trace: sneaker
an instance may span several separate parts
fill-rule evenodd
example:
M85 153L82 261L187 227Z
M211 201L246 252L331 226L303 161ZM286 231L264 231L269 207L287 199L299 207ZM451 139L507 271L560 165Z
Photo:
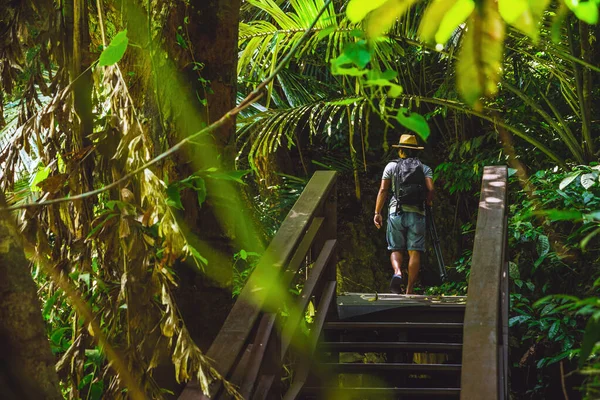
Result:
M401 275L394 274L392 278L390 284L390 289L392 293L397 294L401 294L401 287L403 280Z

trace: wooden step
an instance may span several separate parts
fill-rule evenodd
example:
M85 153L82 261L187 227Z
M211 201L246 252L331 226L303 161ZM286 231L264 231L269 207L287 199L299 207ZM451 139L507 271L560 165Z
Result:
M434 372L461 372L461 364L424 364L402 363L322 363L321 365L327 370L334 371L338 373L375 373L387 371L405 371L417 373Z
M391 350L407 350L414 351L437 352L462 351L462 343L438 343L416 342L324 342L320 344L320 351L358 352L375 352Z
M462 331L463 327L463 323L456 323L458 322L448 323L422 322L339 322L327 322L324 327L325 330L374 330L385 329L408 330L441 330Z
M305 395L317 396L316 398L323 398L318 396L322 393L331 393L341 396L345 399L386 399L392 397L405 396L429 398L457 398L460 394L460 388L341 388L337 389L318 387L306 387L301 391Z

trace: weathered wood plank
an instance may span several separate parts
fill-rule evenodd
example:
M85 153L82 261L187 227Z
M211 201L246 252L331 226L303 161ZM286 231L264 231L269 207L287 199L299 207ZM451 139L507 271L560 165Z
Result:
M239 391L243 398L249 398L252 391L257 380L258 375L267 347L268 342L273 332L273 327L275 323L276 315L272 313L263 315L257 332L255 341L252 348L249 361L242 384Z
M494 400L499 398L500 388L499 378L501 374L499 367L500 316L500 289L504 258L507 190L507 169L504 165L484 168L483 180L476 229L471 271L467 296L467 302L465 311L461 400L483 399Z
M299 310L305 310L316 286L330 262L335 253L335 249L337 244L337 240L328 240L323 247L311 271L308 279L305 284L300 297L297 302L296 307ZM281 356L283 360L296 330L300 322L300 318L298 318L288 320L282 331L282 341ZM301 318L302 315L297 315Z
M331 193L336 181L336 171L317 171L313 176L282 224L241 293L214 342L207 353L208 358L213 359L215 368L224 376L228 377L250 333L263 306L265 296L257 297L256 292L264 292L268 290L264 282L260 277L275 272L280 272L283 268L292 258L313 218ZM186 386L179 399L198 399L202 395L197 383L192 381ZM213 398L220 385L215 385L210 390Z
M300 393L304 385L309 374L313 354L324 325L326 316L335 294L336 280L328 282L323 291L323 295L317 309L317 315L309 339L309 347L304 361L298 370L295 376L294 382L288 391L285 395L284 400L295 400Z

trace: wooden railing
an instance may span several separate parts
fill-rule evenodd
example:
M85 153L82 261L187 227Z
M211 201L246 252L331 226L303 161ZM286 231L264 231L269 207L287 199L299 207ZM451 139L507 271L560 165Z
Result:
M257 399L276 398L295 399L307 377L311 358L330 306L334 301L336 285L336 246L337 228L336 173L329 171L317 171L280 227L248 281L207 354L220 374L237 387L243 399ZM283 300L275 297L287 292L302 266L306 267L306 281L290 316L282 324L278 307L282 305ZM286 393L282 393L280 379L284 357L298 343L303 343L301 351L296 352L298 363L295 367L294 380ZM189 400L226 398L227 394L220 382L212 383L208 398L203 394L199 384L192 381L186 387L178 399ZM308 337L297 334L304 312L311 301L315 304L316 314Z
M507 227L507 168L503 166L492 166L484 169L474 246L465 313L463 347L463 362L461 380L461 400L508 400L507 380L508 368L508 274L506 249Z

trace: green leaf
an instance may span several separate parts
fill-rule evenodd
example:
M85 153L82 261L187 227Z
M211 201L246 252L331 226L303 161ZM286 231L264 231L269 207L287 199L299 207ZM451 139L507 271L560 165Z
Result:
M511 24L517 20L528 8L528 1L522 0L498 0L498 6L500 14L505 21Z
M204 265L208 265L208 260L200 254L198 250L188 244L187 247L190 252L194 258L201 262Z
M591 353L595 345L600 339L600 320L594 316L589 318L585 331L582 345L580 353L579 365L580 369L584 365Z
M556 320L552 325L549 330L549 334L548 335L549 339L554 339L559 331L560 325L560 321Z
M545 9L549 6L550 0L530 0L523 3L529 6L513 21L507 21L513 26L529 36L533 41L537 42L539 37L540 25L543 19Z
M240 257L242 260L246 260L248 256L247 252L243 249L239 252Z
M333 101L327 102L327 105L333 105L342 106L355 104L358 101L360 101L364 99L360 97L354 97L356 98L351 98L335 101Z
M125 30L120 32L115 35L110 43L103 51L100 56L99 61L99 66L110 66L115 64L121 60L126 51L128 44L127 30Z
M379 7L383 5L387 0L351 0L348 5L346 10L346 14L349 20L353 23L357 23L361 21L365 18L368 13Z
M370 70L367 74L367 79L365 82L366 85L380 86L384 87L389 86L392 84L390 81L396 79L399 74L395 71L391 70L387 70L383 72L379 72Z
M598 176L594 173L586 173L581 176L581 180L580 181L582 186L587 190L592 187L595 183Z
M388 96L392 98L395 98L400 96L403 92L403 87L399 85L395 84L390 84L390 88L388 92Z
M49 317L53 307L60 293L59 291L56 291L51 297L47 299L44 305L42 313L44 320L48 320Z
M433 43L442 21L448 13L459 0L433 0L427 8L422 18L419 28L419 36L421 40L427 43Z
M337 27L332 25L320 31L317 36L318 40L322 40L324 38L328 36L336 31Z
M550 249L549 238L545 235L541 235L538 237L536 249L539 257L547 255Z
M516 316L509 319L509 327L512 327L516 325L531 319L531 316L527 315L518 315L520 316Z
M415 113L410 113L407 108L403 107L399 109L399 110L396 118L400 124L416 133L425 141L426 141L430 134L430 129L427 122L424 117L419 114Z
M559 210L554 209L550 210L535 211L534 214L539 215L543 215L554 221L562 221L566 220L575 221L582 219L582 212L575 210Z
M179 186L175 183L168 186L166 190L167 198L166 202L168 206L178 209L183 210L184 208L182 204Z
M372 53L370 49L366 40L361 40L354 43L350 43L345 46L343 53L337 60L336 63L339 66L350 64L354 64L356 66L360 69L365 68L367 64L371 61Z
M462 42L459 58L456 68L457 76L457 85L459 92L466 103L477 110L482 110L481 97L492 97L496 95L501 74L501 67L505 29L504 23L497 10L491 7L486 7L485 13L473 12L467 23L467 31Z
M577 178L581 173L581 171L577 171L573 172L563 179L559 185L559 189L562 190L563 190Z
M198 201L200 208L205 201L207 196L206 182L201 177L197 177L194 181L194 188L197 193Z
M599 14L598 11L598 3L594 0L583 1L573 0L565 0L565 3L573 12L579 19L591 25L595 25L598 21Z
M406 13L415 2L417 0L388 0L387 2L372 11L367 18L366 28L367 38L374 39L380 37L392 27L394 23Z
M458 26L464 22L472 13L475 8L475 2L472 0L458 0L454 5L444 16L435 35L436 44L445 44L450 38Z
M223 180L234 181L241 184L245 184L245 182L241 179L252 171L250 170L239 170L235 171L232 171L212 173L208 176L214 179L219 179Z
M48 167L44 167L46 168L40 168L36 173L31 181L29 186L31 191L38 191L42 190L38 187L38 184L48 178L48 177L50 173L50 168Z

